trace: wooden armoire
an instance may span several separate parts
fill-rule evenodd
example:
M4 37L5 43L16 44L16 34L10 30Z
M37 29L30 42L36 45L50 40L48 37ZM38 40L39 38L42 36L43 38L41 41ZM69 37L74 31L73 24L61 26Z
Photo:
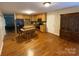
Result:
M79 12L75 13L71 13L67 14L61 14L61 20L60 23L61 21L60 26L60 37L62 38L66 38L73 41L79 41Z

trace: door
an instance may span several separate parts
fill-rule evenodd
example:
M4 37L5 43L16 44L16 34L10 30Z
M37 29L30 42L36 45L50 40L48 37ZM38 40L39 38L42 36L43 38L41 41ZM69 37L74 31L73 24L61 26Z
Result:
M60 32L60 37L65 38L72 40L79 41L79 13L73 13L69 14L63 14L61 15L61 19Z

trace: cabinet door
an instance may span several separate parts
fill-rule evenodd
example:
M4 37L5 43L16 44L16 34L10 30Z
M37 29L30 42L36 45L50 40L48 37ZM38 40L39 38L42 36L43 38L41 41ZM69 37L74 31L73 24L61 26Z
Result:
M65 14L61 15L61 19L60 32L60 36L65 38L74 39L76 40L79 39L79 13L74 13L72 14Z

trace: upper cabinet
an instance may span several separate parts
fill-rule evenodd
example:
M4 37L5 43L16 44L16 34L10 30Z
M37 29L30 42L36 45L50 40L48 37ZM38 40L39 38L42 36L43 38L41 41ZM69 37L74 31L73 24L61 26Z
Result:
M37 19L42 19L42 21L46 21L46 14L44 13L42 14L37 15Z
M24 19L24 16L21 14L16 14L16 19Z
M20 14L16 14L16 19L23 19L28 20L28 19L32 21L38 21L38 19L41 19L42 21L46 21L46 13L41 13L41 14L29 15Z
M31 18L31 16L22 14L16 14L16 19L25 19L26 20Z
M42 21L46 21L46 13L42 13L40 14L32 15L31 17L32 21L38 21L38 19L41 19Z
M29 19L30 21L31 17L32 16L27 15L24 15L24 19L26 20Z

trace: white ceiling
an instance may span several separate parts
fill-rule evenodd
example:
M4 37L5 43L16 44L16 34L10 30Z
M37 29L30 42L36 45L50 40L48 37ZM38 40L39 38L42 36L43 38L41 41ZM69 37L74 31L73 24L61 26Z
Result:
M12 13L16 12L17 13L21 13L23 11L31 9L32 10L36 12L36 13L49 12L60 9L72 7L79 6L79 2L55 2L57 3L53 2L52 3L50 7L45 7L43 4L43 2L0 2L0 10L5 13Z

